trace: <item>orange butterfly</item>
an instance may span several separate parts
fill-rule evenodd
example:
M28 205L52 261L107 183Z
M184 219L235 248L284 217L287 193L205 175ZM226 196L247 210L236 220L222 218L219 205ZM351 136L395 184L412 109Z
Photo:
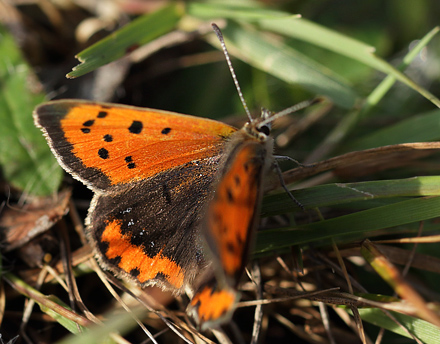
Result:
M158 110L78 100L59 100L44 104L36 108L34 115L36 125L41 128L61 166L75 178L87 185L94 193L86 223L88 237L102 266L119 276L133 280L143 287L155 285L181 294L187 287L193 288L196 276L207 270L210 261L214 259L214 269L208 268L209 278L199 286L191 302L189 309L199 323L207 325L228 319L238 298L236 289L247 262L257 224L262 195L263 178L273 164L273 139L269 136L272 117L270 112L264 110L260 119L252 119L240 130L217 121ZM311 104L307 102L286 110L282 114L293 112ZM247 112L245 103L234 74L232 74ZM212 254L205 255L205 240ZM228 55L227 62L233 72ZM227 52L221 38L222 48Z

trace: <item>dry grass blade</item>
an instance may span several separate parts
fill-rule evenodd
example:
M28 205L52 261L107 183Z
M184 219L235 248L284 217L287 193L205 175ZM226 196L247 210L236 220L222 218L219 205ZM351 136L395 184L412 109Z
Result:
M372 243L367 240L363 243L361 251L364 256L372 266L381 276L384 280L392 286L396 293L415 307L418 316L440 327L440 315L431 310L417 291L407 282L405 280L398 270Z
M341 176L347 175L356 176L361 176L384 170L391 168L396 168L410 165L415 160L439 152L440 148L440 142L419 142L417 143L407 143L387 146L360 151L348 153L304 167L298 167L283 173L283 177L286 184L323 172L333 170L333 174Z

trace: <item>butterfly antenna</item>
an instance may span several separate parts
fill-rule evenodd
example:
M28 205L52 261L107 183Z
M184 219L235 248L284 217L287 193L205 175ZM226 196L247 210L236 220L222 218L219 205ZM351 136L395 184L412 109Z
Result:
M279 118L287 115L301 110L315 104L323 101L323 98L318 97L310 100L306 100L292 106L272 115L272 116L263 121L259 124L259 127L262 127L270 123Z
M243 106L248 117L251 122L253 119L251 115L246 102L243 95L240 87L234 70L232 64L228 51L225 44L223 36L219 27L214 23L211 24L211 25L220 43L224 54L231 74L238 93Z

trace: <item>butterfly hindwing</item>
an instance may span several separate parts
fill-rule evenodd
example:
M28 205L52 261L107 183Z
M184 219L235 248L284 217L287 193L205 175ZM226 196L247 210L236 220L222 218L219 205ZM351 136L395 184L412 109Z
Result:
M231 318L233 310L239 298L239 294L235 289L219 284L217 279L213 276L207 282L201 285L191 300L187 311L194 317L203 330L220 323L227 322Z
M87 222L88 237L94 243L101 261L105 267L122 276L131 278L144 286L157 285L169 290L180 291L192 281L195 276L205 264L199 233L203 205L212 197L209 192L218 163L219 156L203 161L194 162L162 173L149 180L136 182L111 194L95 195Z

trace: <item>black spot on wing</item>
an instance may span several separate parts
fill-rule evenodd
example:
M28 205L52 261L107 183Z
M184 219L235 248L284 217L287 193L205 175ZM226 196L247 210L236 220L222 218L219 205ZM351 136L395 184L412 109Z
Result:
M112 265L117 266L119 265L121 261L121 257L119 256L116 257L111 259L109 259L109 263Z
M240 176L239 175L235 175L234 177L234 181L236 186L240 186L241 182Z
M89 120L85 122L84 121L83 126L89 127L93 125L94 124L94 120Z
M142 132L143 126L142 122L138 121L133 121L131 125L128 129L130 133L136 134L140 134Z
M250 167L249 164L250 166L249 162L247 162L243 165L244 167L245 172L248 172Z
M232 203L234 201L234 197L231 189L229 188L227 188L226 192L227 198L229 203Z
M107 142L112 142L113 140L113 139L112 135L107 134L103 136L104 141Z
M171 128L167 127L165 128L161 131L162 134L167 135L169 132L170 134Z
M109 154L108 150L104 148L100 148L98 151L98 154L101 159L107 159L109 158Z
M133 161L132 156L128 156L126 157L125 158L125 162L127 163L127 167L130 169L134 169L136 166L136 165Z
M235 245L233 243L229 242L226 243L226 248L228 252L233 253L235 253L236 249L235 251Z
M97 117L100 118L105 118L108 114L109 113L105 111L101 111L99 112Z
M158 272L155 277L156 279L164 281L167 281L169 277L170 276L162 272Z
M137 268L133 268L135 269L130 270L129 274L130 272L130 276L131 274L133 277L137 277L140 273L140 270Z
M86 134L90 133L91 129L90 131L90 128L81 128L81 131Z

